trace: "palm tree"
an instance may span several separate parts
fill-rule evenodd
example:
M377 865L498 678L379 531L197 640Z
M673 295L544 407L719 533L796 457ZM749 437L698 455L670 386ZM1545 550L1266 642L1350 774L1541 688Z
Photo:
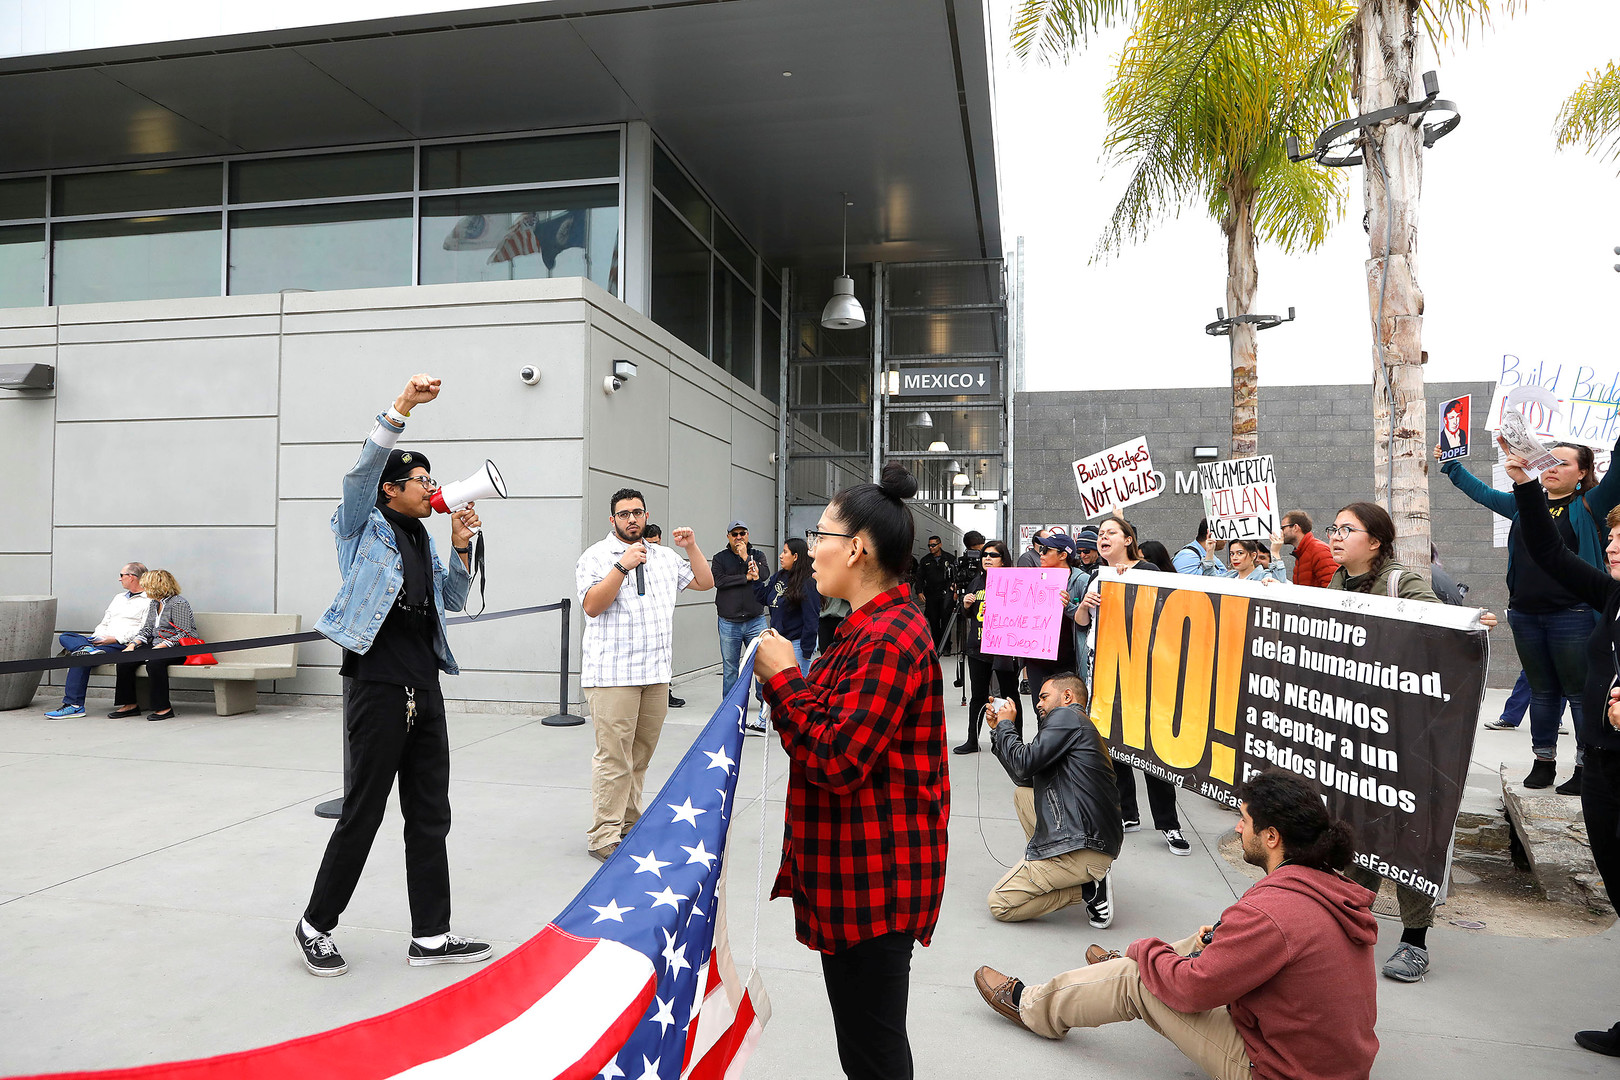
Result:
M1342 113L1349 79L1335 59L1347 45L1346 31L1356 10L1352 0L1108 0L1025 0L1016 17L1012 42L1017 53L1046 60L1074 53L1101 25L1134 15L1131 37L1120 58L1107 97L1106 161L1131 167L1130 181L1098 245L1097 257L1106 257L1187 206L1201 206L1218 222L1227 244L1226 309L1231 317L1252 313L1258 279L1257 248L1261 240L1290 252L1314 249L1341 215L1348 185L1335 170L1294 166L1284 152L1286 135L1318 131ZM1251 456L1257 451L1257 347L1253 323L1231 324L1232 455Z
M1620 160L1620 67L1611 61L1605 69L1593 71L1563 104L1558 119L1557 144L1559 148L1583 144L1587 150L1602 159Z

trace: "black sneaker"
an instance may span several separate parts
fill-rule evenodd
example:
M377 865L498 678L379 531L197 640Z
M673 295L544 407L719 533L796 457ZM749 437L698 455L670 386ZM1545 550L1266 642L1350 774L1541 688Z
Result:
M1180 856L1189 856L1191 852L1191 846L1178 829L1163 830L1163 835L1170 851L1174 854Z
M436 949L425 949L413 940L408 949L408 963L412 966L429 966L443 964L475 963L489 959L493 953L490 944L466 939L447 933L445 942Z
M321 933L306 936L301 919L295 927L295 936L301 948L306 969L313 975L320 977L340 976L347 971L347 965L332 940L329 934Z
M1589 1051L1610 1056L1620 1057L1620 1022L1616 1024L1606 1031L1596 1030L1578 1031L1574 1037L1576 1043Z
M1140 818L1123 818L1123 831L1127 833L1138 832L1141 827Z
M1100 881L1095 882L1091 899L1085 901L1090 925L1095 928L1106 929L1111 925L1113 914L1111 899L1111 868Z

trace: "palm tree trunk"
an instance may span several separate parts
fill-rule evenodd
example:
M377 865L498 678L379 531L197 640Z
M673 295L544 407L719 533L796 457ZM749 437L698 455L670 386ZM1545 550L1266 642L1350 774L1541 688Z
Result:
M1373 393L1375 498L1387 506L1396 525L1396 559L1427 577L1430 564L1430 522L1427 471L1426 407L1421 336L1423 301L1415 270L1415 244L1421 184L1421 129L1397 120L1371 132L1363 177L1370 253L1366 273L1374 331L1382 345L1382 372L1375 342ZM1415 17L1418 0L1364 0L1358 14L1355 89L1359 113L1366 114L1410 99L1414 82L1418 34Z
M1222 227L1227 239L1226 307L1229 318L1252 313L1257 284L1256 243L1253 228L1253 193L1245 190L1232 190L1229 201L1230 210ZM1257 346L1255 325L1250 322L1233 322L1229 336L1232 395L1232 454L1233 458L1253 456L1257 453Z

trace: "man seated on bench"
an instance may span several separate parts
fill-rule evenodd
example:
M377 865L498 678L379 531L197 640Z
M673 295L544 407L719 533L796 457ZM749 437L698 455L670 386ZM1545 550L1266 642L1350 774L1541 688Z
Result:
M150 605L141 588L140 577L148 571L144 564L132 561L122 567L119 577L121 591L112 598L100 623L89 635L73 632L63 633L59 639L61 646L71 654L118 653L141 631ZM84 706L91 666L68 668L62 705L45 713L47 720L63 720L86 715Z

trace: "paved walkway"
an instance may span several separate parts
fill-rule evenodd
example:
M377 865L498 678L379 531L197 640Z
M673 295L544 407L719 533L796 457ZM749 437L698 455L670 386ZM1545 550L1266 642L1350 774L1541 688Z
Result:
M106 698L90 719L49 724L36 706L0 717L0 1074L134 1065L238 1050L308 1034L402 1005L470 973L466 968L410 969L404 961L408 927L398 815L391 811L338 939L351 967L346 977L321 981L305 974L291 935L331 827L310 811L342 786L336 709L267 707L252 715L216 719L207 704L181 704L181 717L166 723L102 720ZM1088 941L1120 947L1139 936L1179 937L1217 915L1247 883L1215 850L1234 817L1210 801L1183 794L1180 809L1194 856L1172 857L1155 831L1130 835L1116 873L1116 921L1109 931L1090 930L1080 907L1022 926L994 923L984 894L1023 846L1005 776L989 753L954 758L949 889L935 943L915 957L910 1024L920 1077L1183 1077L1188 1063L1143 1025L1120 1025L1051 1043L1014 1029L981 1004L970 977L981 962L1036 980L1077 964ZM1380 984L1380 1057L1373 1076L1431 1080L1620 1075L1620 1064L1574 1047L1575 1027L1606 1027L1620 1015L1620 932L1555 941L1478 935L1442 925L1430 935L1435 967L1422 985ZM503 953L534 933L563 907L597 867L584 853L590 728L547 729L535 717L452 713L454 827L450 844L457 932L489 937ZM817 958L793 941L791 909L781 900L762 905L757 951L775 1013L747 1076L804 1080L840 1077ZM732 943L740 966L754 953L749 890L757 853L762 751L769 766L766 878L777 861L785 758L775 741L750 740L733 853ZM655 791L719 699L719 677L707 676L679 688L691 704L672 714L648 784ZM1529 767L1528 734L1478 733L1470 805L1485 810L1500 802L1491 787L1499 761ZM947 684L951 732L959 742L964 712ZM1380 955L1392 950L1400 926L1384 921ZM1493 717L1503 695L1491 695L1484 715Z

